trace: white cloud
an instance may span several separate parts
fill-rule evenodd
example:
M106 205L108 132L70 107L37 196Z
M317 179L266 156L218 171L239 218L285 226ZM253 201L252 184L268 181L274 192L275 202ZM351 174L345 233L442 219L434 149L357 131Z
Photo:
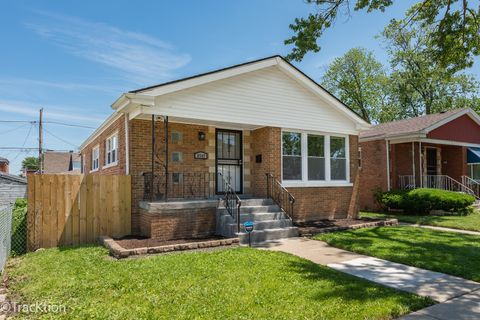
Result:
M0 78L0 83L2 86L0 90L8 88L5 87L20 87L24 88L35 87L42 87L65 90L72 91L85 90L89 90L105 92L110 93L119 93L120 91L118 88L111 86L88 84L83 83L65 82L58 82L39 80L23 78L13 78L8 77L4 78Z
M86 123L94 127L104 121L106 117L96 116L88 116L70 112L77 109L76 107L35 104L30 102L18 101L10 101L0 100L0 109L3 115L8 114L13 114L31 117L36 120L38 118L40 106L44 108L44 116L45 120L61 120L66 122L70 122L74 121Z
M61 46L76 56L102 64L121 71L128 80L143 84L156 81L165 80L172 77L173 71L189 63L191 59L188 54L178 53L173 46L149 35L122 30L104 23L92 22L69 16L44 12L38 12L41 22L30 22L25 25L41 36Z

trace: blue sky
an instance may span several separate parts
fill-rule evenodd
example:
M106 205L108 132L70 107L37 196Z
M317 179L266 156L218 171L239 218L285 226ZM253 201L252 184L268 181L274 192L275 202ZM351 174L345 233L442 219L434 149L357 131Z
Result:
M43 107L46 121L97 127L111 112L110 105L122 92L275 54L286 55L290 49L282 44L292 34L288 26L295 17L305 16L314 8L301 0L246 0L118 1L57 1L28 0L3 2L0 14L0 120L37 120L39 107ZM353 47L361 46L374 51L378 59L386 64L387 60L384 48L375 38L392 17L400 18L413 1L404 0L387 9L385 14L377 13L352 12L351 19L342 18L321 39L322 52L310 54L297 66L318 82L325 67L336 57L340 56ZM44 138L46 149L73 150L94 130L86 128L74 128L46 122ZM38 147L38 128L28 123L0 123L0 147ZM0 156L11 159L11 173L17 173L26 152L0 150ZM34 150L28 155L37 155Z

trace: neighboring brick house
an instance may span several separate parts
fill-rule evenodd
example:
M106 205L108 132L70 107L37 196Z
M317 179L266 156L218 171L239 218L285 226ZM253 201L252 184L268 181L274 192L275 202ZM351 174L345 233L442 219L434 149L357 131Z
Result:
M69 173L76 174L80 174L81 170L81 157L79 153L71 151L70 152L48 151L43 152L43 168L42 173L47 174Z
M388 190L423 187L443 189L473 193L480 197L480 134L480 118L472 109L460 109L377 125L360 134L361 159L362 167L360 171L361 190L360 195L360 209L378 209L378 205L375 200L375 192Z
M370 128L369 124L311 79L279 56L275 56L195 76L125 93L112 106L114 112L82 145L83 172L95 174L130 174L132 178L132 228L134 233L161 238L169 238L205 235L215 232L215 209L219 202L196 201L201 198L213 199L222 194L225 180L243 198L267 198L267 172L271 175L296 198L292 218L295 222L356 216L358 209L358 137L360 130Z
M0 158L0 172L7 173L9 173L9 160L5 158L1 157Z

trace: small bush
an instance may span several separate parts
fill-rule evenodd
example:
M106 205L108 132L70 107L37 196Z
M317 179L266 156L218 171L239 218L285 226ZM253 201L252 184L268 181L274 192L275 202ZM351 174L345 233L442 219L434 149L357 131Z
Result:
M432 210L440 210L455 213L465 214L469 212L468 208L475 202L475 198L470 195L462 193L435 189L420 188L420 189L393 191L378 194L377 199L380 204L386 208L397 209L403 209L406 213L427 214Z
M11 245L11 255L14 256L20 255L26 253L27 249L26 247L27 233L27 199L17 199L14 206L12 213L12 222Z

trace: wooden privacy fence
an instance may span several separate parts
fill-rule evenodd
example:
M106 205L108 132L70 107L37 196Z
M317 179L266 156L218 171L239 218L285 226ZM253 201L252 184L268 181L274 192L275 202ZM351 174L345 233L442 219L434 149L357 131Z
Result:
M43 175L28 175L28 181L27 246L29 250L60 246L94 243L98 236L106 235L114 237L118 237L130 234L131 230L131 181L130 176L122 175L79 175L45 174Z

